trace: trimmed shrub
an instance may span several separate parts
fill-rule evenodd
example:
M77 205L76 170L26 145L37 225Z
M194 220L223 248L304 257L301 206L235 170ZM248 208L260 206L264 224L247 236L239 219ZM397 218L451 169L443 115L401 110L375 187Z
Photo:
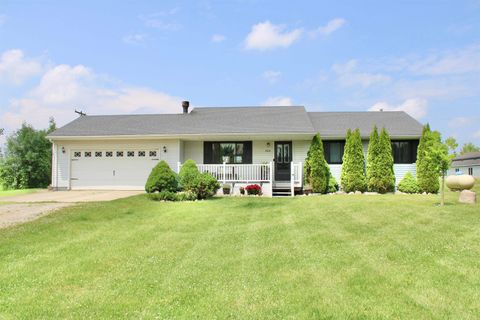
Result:
M163 190L163 191L156 193L152 193L148 194L149 199L156 201L177 201L177 195L176 193L171 191Z
M342 188L345 192L366 191L367 187L365 172L365 160L363 151L363 147L359 130L357 128L353 133L349 130L347 131L345 149L343 160L341 178L341 182Z
M411 193L409 194L417 193L419 192L419 188L416 180L413 175L409 172L407 172L404 177L401 181L398 186L398 190L405 193Z
M252 185L248 185L245 187L245 191L246 191L248 195L261 195L262 193L262 189L260 185L256 184L250 184Z
M181 167L179 174L179 184L181 189L184 190L190 190L192 189L192 185L195 180L195 179L200 173L194 160L187 160Z
M428 124L426 124L423 129L417 152L417 160L416 164L417 168L417 180L419 188L419 192L436 193L439 191L440 185L439 180L440 174L438 170L436 162L434 158L431 154L434 147L437 143L441 143L439 132L432 132Z
M310 185L313 192L318 193L326 193L328 190L330 174L330 170L326 161L324 155L323 143L319 134L316 134L312 140L307 156L305 160L304 170L305 174L304 174L306 183Z
M177 189L178 184L175 172L173 172L165 161L161 161L152 169L145 186L146 193L150 193L166 191L175 192Z
M217 191L220 187L220 185L216 178L209 173L204 172L200 174L195 177L192 183L191 191L195 193L198 199L207 199L213 197Z
M368 185L369 191L381 193L391 192L394 191L395 185L395 178L393 166L394 163L391 142L389 135L385 128L382 128L382 130L376 146L372 152L374 157L373 161L370 165Z
M193 201L197 199L197 195L194 192L190 191L184 191L182 192L178 192L176 195L177 201Z
M330 175L330 177L328 183L327 193L334 193L338 191L339 190L339 186L336 180L333 176Z
M368 147L366 167L367 185L369 191L373 192L377 192L377 177L378 175L376 171L376 165L377 157L379 153L379 138L378 131L375 125L370 135Z

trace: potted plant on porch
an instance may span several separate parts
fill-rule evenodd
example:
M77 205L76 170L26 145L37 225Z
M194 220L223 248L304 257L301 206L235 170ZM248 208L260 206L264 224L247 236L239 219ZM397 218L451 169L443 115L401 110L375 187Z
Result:
M225 195L230 195L231 188L230 184L223 184L222 188L224 196Z

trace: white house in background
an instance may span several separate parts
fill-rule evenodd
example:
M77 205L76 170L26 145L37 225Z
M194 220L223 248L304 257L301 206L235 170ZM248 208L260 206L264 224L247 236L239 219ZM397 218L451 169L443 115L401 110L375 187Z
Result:
M471 152L456 156L453 160L449 174L466 174L471 175L475 177L480 177L480 152Z
M142 189L152 168L161 160L165 160L176 173L184 161L193 158L202 172L208 171L217 177L220 182L231 184L235 193L243 186L253 183L260 184L265 195L272 195L276 192L290 193L303 187L303 164L312 138L318 131L324 142L325 155L334 176L339 183L346 130L359 128L367 152L369 135L374 125L380 128L385 127L391 135L395 163L394 167L397 184L407 171L415 173L416 150L423 126L404 112L307 112L303 106L247 107L226 107L196 108L189 112L189 104L186 100L182 104L183 113L173 114L81 116L50 134L49 139L53 142L52 187L57 190L104 189Z

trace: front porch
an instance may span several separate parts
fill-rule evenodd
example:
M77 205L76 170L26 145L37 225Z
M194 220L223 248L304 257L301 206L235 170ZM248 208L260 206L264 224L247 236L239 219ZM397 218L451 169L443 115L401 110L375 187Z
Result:
M227 163L217 164L197 164L197 167L201 173L207 172L211 174L222 184L230 184L232 188L232 194L240 194L239 188L251 184L257 184L262 187L262 191L265 196L274 196L276 189L281 190L277 195L289 195L294 196L295 192L303 187L303 167L302 162L289 162L290 171L290 175L281 175L282 180L275 179L275 166L273 162L258 164L231 164ZM177 172L181 170L182 163L178 162L177 167Z

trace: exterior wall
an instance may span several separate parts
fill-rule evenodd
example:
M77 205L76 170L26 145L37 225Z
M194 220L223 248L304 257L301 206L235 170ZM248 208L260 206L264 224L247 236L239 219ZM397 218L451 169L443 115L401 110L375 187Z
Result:
M234 196L238 196L241 195L240 192L240 187L245 187L250 184L248 183L234 183L230 192L230 194ZM272 189L270 183L266 182L262 183L258 183L262 188L262 192L263 196L271 197L272 195ZM222 188L221 188L217 191L217 195L222 196L223 192Z
M57 189L70 189L71 167L71 157L73 150L79 150L83 149L90 150L126 150L131 149L136 150L144 148L147 149L159 149L159 159L166 161L173 170L177 171L177 164L180 160L180 155L181 147L180 140L112 140L108 141L60 141L54 142L53 147L54 158L52 162L52 186ZM165 145L167 152L162 151Z
M311 141L305 140L299 140L297 141L293 141L292 143L293 155L293 162L302 162L302 166L305 161L310 145Z
M184 141L184 158L183 162L190 159L195 161L197 163L203 163L203 142L201 141Z
M262 164L263 163L268 163L272 161L273 161L274 155L274 141L266 140L255 140L253 141L252 142L252 163ZM267 146L267 144L268 143L271 145Z
M461 174L468 174L468 169L471 168L472 168L473 172L473 176L479 178L480 176L480 165L468 165L466 166L453 166L449 169L448 174L451 175L455 175L456 173L455 169L459 168L458 169L463 173Z

